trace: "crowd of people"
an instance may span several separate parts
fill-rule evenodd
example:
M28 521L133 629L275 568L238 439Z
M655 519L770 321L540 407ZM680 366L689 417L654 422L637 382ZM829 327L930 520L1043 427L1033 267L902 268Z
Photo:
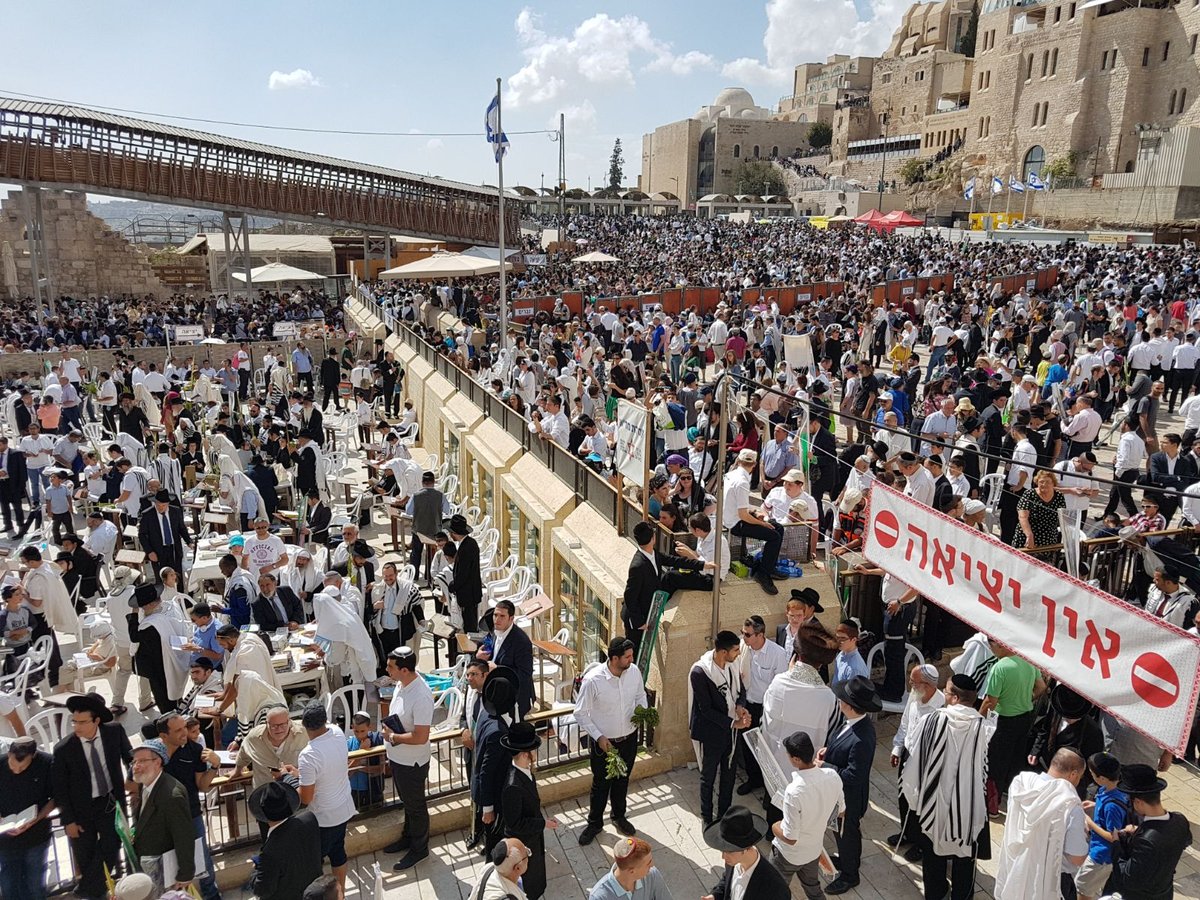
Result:
M1184 817L1161 806L1171 754L938 607L859 556L869 493L878 482L1054 565L1062 563L1060 508L1075 511L1078 527L1134 544L1156 563L1138 568L1120 598L1182 630L1197 628L1192 528L1200 524L1200 419L1194 323L1200 316L1200 288L1189 249L953 244L937 236L815 231L801 224L577 217L559 223L563 244L614 253L620 265L579 267L557 252L516 279L513 297L584 291L582 316L561 303L501 341L491 284L373 285L377 300L524 417L535 440L556 444L612 478L619 402L644 404L654 434L647 480L631 492L651 520L638 524L617 636L578 682L573 715L587 746L592 784L580 845L615 828L614 865L592 894L669 900L671 890L630 818L630 779L649 705L636 655L649 628L655 591L711 590L717 580L749 577L771 597L788 588L773 639L761 616L718 634L688 676L689 727L701 772L700 825L727 865L712 897L788 896L793 874L811 899L859 886L863 819L870 815L876 715L907 696L892 748L902 825L890 842L922 865L926 898L972 896L978 859L990 858L992 816L1004 815L997 896L1170 897L1173 870L1191 837ZM546 892L545 830L561 826L542 810L535 772L546 730L526 720L536 698L532 648L511 601L485 602L476 527L412 455L413 405L401 403L405 372L390 353L345 336L319 353L299 342L288 358L264 360L261 381L242 346L218 369L187 359L160 372L126 355L112 371L91 373L68 348L48 371L10 380L0 447L0 507L23 569L5 576L0 621L10 674L37 658L43 693L70 687L71 733L50 748L18 736L0 765L0 816L34 810L32 820L0 836L0 892L37 898L44 889L52 816L66 829L83 898L105 896L105 880L137 858L144 897L194 885L206 899L216 895L201 800L230 750L234 777L247 777L263 843L253 877L258 896L288 898L345 888L347 822L382 799L385 776L404 807L403 833L385 849L405 873L429 858L434 695L422 668L421 637L434 611L481 642L464 670L460 744L474 813L466 847L488 860L476 888L482 898L538 898ZM349 504L335 523L324 456L337 429L371 447L360 495L399 506L412 521L409 559L388 563L370 542L370 503ZM332 721L323 702L290 704L272 660L281 631L310 648L304 667L324 667L330 689L352 684L390 693L388 715ZM795 579L794 561L814 558L881 577L882 635L843 613L828 627L817 590ZM205 497L228 518L212 598L187 575L199 539L187 516ZM741 299L744 288L838 280L844 291L787 313ZM675 315L617 298L694 283L721 289L719 306ZM877 306L868 288L880 279L951 273L954 288ZM990 277L1057 265L1061 279L1046 292L1003 294ZM456 311L463 325L447 335L417 324L424 301ZM904 649L921 604L923 664L907 668ZM873 637L884 640L885 674L873 683L864 655ZM20 736L27 696L4 696L0 711ZM117 561L130 525L146 558L142 567ZM139 736L125 695L133 680L140 712L155 711ZM798 365L783 343L806 334L811 361ZM86 631L88 640L66 655L58 643ZM131 847L123 847L120 808L132 821ZM825 827L833 819L837 855L825 852Z

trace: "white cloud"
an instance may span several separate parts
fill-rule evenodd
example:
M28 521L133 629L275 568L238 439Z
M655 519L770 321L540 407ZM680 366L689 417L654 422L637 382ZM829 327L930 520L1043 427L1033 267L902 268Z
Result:
M767 27L763 39L766 61L742 57L726 64L721 71L726 77L738 82L786 85L792 83L794 66L806 62L824 62L831 54L877 55L885 49L909 4L909 0L869 0L867 14L860 18L853 0L769 0L766 4Z
M565 107L561 110L565 120L565 125L573 131L580 129L585 129L589 130L595 126L596 118L596 110L590 100L584 99L581 104L576 104ZM555 130L558 126L558 115L553 115L547 126Z
M445 143L439 138L432 138L427 141L425 146L427 151L435 151L443 149Z
M635 65L645 71L687 75L698 69L716 67L716 61L709 55L693 49L677 55L670 44L654 37L648 24L636 16L628 15L615 19L605 13L596 14L578 24L569 35L551 35L542 29L539 18L530 8L524 8L517 17L514 24L526 64L508 79L505 102L514 108L551 102L563 95L576 92L580 84L635 86Z
M298 68L286 73L276 70L270 74L268 82L268 90L302 89L322 86L321 80L307 69Z

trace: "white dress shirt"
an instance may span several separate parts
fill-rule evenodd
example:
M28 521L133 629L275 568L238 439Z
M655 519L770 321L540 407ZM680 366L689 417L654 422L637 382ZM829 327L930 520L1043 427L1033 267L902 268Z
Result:
M743 668L743 683L745 687L747 703L763 704L766 691L776 676L788 670L790 662L790 653L773 640L767 639L762 648L756 651L745 645L742 655L747 661Z
M743 867L740 863L734 866L731 882L730 896L729 900L743 900L749 882L757 866L761 861L762 857L760 853L756 851L755 861L749 867Z
M583 678L575 710L576 721L594 740L603 737L611 739L623 738L635 730L631 720L636 707L647 703L643 679L636 665L630 667L619 677L613 674L606 662L589 671Z
M892 755L899 757L901 748L907 748L911 752L919 735L918 725L928 714L945 706L945 696L941 690L935 690L928 703L922 702L916 692L910 690L903 714L893 741Z

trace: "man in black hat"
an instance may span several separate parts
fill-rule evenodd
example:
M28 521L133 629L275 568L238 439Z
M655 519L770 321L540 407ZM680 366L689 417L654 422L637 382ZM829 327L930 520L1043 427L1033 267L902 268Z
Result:
M816 614L824 611L820 601L820 594L810 586L802 589L792 589L786 605L786 622L777 626L775 641L787 651L792 651L800 629L803 625L813 620Z
M143 549L147 552L147 559L152 563L156 581L161 581L160 571L166 566L177 572L183 572L183 559L184 545L191 543L182 509L172 504L169 492L161 489L153 496L153 511L141 517L138 524L139 540Z
M171 639L176 634L172 621L162 610L162 603L156 588L148 583L135 587L133 598L140 612L129 612L126 616L131 642L138 647L134 657L134 671L149 682L154 699L160 713L166 713L175 709L187 672L188 657L172 648Z
M314 814L308 809L296 813L301 801L293 782L295 776L286 776L278 780L269 781L255 790L248 799L248 807L254 817L268 826L267 837L262 847L251 884L253 892L260 900L298 900L309 885L322 874L322 859L320 829Z
M743 806L730 806L722 818L705 829L703 836L707 845L720 851L725 867L721 880L712 888L706 900L790 900L791 896L789 885L769 861L760 854L757 845L765 836L767 829L766 821Z
M464 632L475 632L478 627L478 610L482 600L483 589L479 545L471 535L472 529L462 514L456 514L451 517L449 527L449 535L457 545L457 553L455 558L451 588L462 611Z
M1132 764L1122 767L1118 789L1130 796L1132 811L1139 817L1139 824L1127 826L1117 833L1119 839L1112 847L1113 871L1110 886L1128 900L1170 900L1174 892L1173 882L1175 871L1183 852L1193 842L1189 822L1183 814L1165 810L1160 795L1168 784L1147 764Z
M315 408L313 393L307 393L303 396L299 415L298 436L308 436L318 447L323 449L324 434L323 417L321 410Z
M1064 684L1060 683L1055 685L1050 694L1050 708L1035 724L1031 732L1031 741L1027 762L1031 766L1045 770L1059 748L1070 747L1086 760L1104 749L1105 741L1099 724L1092 714L1094 707L1091 702ZM1092 780L1086 770L1077 787L1081 798L1085 797L1086 789Z
M471 789L472 804L479 810L482 825L481 854L486 856L502 835L502 825L500 819L501 793L506 779L511 758L510 753L500 742L510 729L506 717L512 717L516 700L518 679L514 671L505 667L497 667L491 671L484 685L483 704L486 715L476 728Z
M528 900L536 900L544 894L546 886L545 847L544 832L546 828L557 829L559 823L552 817L547 819L543 813L534 775L537 753L541 740L532 723L518 722L499 738L501 746L514 755L501 794L501 817L505 838L518 838L530 850L529 867L522 879L522 886Z
M121 842L115 828L114 806L125 809L127 769L132 763L131 745L122 726L112 723L113 715L99 694L69 696L65 704L71 715L73 732L54 747L51 772L54 797L80 876L74 890L77 897L98 900L107 896L103 867L115 874L120 860Z
M846 721L840 730L829 738L827 745L820 753L821 763L838 771L843 783L846 808L841 830L837 837L839 876L826 887L826 892L835 895L844 893L859 884L859 869L862 852L861 820L868 808L871 767L876 749L876 735L873 721L868 714L882 711L882 704L873 681L863 676L855 676L831 686Z

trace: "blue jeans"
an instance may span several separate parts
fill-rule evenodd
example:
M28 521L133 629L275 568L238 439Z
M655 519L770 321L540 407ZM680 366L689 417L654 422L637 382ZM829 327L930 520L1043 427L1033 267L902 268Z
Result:
M39 507L41 503L43 482L43 477L44 467L27 469L27 476L30 487L30 502L32 507Z
M25 900L46 900L45 875L50 841L27 849L0 850L0 895Z
M193 820L197 838L202 841L204 862L207 874L199 879L200 892L204 900L221 900L221 894L215 881L215 871L210 849L207 841L205 824L203 816L196 816Z
M947 350L947 344L931 349L926 374L926 381L930 379L932 372L944 362L945 357Z

